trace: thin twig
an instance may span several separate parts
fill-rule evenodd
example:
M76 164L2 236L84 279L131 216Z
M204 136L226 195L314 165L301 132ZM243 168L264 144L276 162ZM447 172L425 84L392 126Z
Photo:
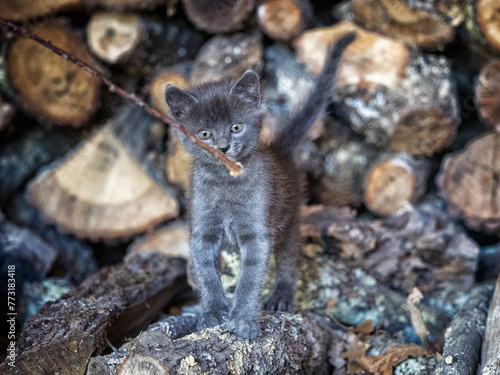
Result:
M219 150L209 146L200 140L190 131L184 126L169 116L160 112L146 103L134 94L130 93L116 85L104 75L86 63L71 55L70 53L55 46L50 42L45 40L21 27L0 17L0 24L7 26L18 35L31 39L58 55L75 64L99 79L107 86L110 91L130 100L143 109L152 115L165 123L169 124L180 131L193 143L212 154L224 164L229 169L231 176L238 176L242 170L242 165L231 160Z

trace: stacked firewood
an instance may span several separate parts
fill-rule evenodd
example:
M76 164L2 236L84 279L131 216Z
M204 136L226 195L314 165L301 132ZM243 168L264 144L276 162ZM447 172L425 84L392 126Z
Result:
M19 309L13 366L7 357L0 370L7 374L69 374L273 373L346 373L449 374L499 374L500 284L492 285L500 270L500 7L495 0L355 0L340 2L313 0L55 0L35 1L1 0L0 15L65 51L62 57L33 40L16 36L11 27L0 28L0 264L15 266ZM249 343L233 335L223 326L195 333L197 307L185 307L179 316L179 306L195 301L195 282L190 278L186 202L189 196L190 157L170 127L105 87L101 79L64 58L74 57L167 115L171 113L163 97L168 83L182 88L227 77L236 78L251 67L262 77L262 104L266 112L261 142L269 142L307 98L322 67L329 48L342 36L354 30L358 36L342 57L328 110L314 124L297 157L307 172L307 201L301 213L303 246L295 314L261 314L262 336ZM229 297L237 283L238 255L222 252L222 279ZM1 331L0 344L9 346L7 332ZM425 297L419 301L408 297L418 292Z

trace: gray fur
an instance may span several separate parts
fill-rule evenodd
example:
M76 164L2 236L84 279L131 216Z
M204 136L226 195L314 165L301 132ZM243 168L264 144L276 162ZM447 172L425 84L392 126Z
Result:
M271 251L275 253L277 262L277 277L274 291L265 305L266 309L276 311L292 311L293 307L296 279L296 261L300 245L298 233L298 211L302 201L302 173L293 160L293 151L326 104L334 81L335 72L343 50L355 39L355 34L348 34L336 44L331 53L316 87L304 107L270 146L259 144L262 120L259 79L256 73L249 70L236 82L227 81L205 84L186 91L170 86L166 89L165 98L175 118L196 134L202 131L211 131L212 137L203 141L214 147L218 147L229 157L244 164L244 171L239 177L231 177L223 165L209 153L193 144L180 133L181 140L194 159L190 208L190 250L195 276L199 285L203 312L199 318L198 330L227 322L230 329L241 337L252 339L260 334L260 328L257 322L260 288L266 273L268 258ZM224 246L232 246L239 250L241 255L241 268L233 305L229 307L225 297L220 279L219 261L220 249ZM237 133L231 131L232 124L242 124L243 130Z

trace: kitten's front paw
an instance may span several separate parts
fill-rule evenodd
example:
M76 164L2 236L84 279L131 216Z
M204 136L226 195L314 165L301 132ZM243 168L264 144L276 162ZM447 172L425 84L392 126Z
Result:
M280 289L282 288L276 288L271 295L267 302L265 303L264 308L266 310L278 312L292 312L294 304L294 293L290 290L286 288Z
M227 312L205 312L200 315L197 324L197 328L198 330L202 330L207 328L211 328L222 324L226 322L227 320Z
M229 330L233 332L240 337L246 339L253 339L260 335L261 331L260 326L257 320L252 319L248 320L243 318L232 318L228 323Z

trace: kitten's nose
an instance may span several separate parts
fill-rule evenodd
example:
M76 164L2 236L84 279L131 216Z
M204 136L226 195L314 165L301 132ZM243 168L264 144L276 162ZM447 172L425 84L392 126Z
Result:
M221 138L217 143L217 145L220 151L224 153L225 153L229 150L230 146L229 141L227 138Z

